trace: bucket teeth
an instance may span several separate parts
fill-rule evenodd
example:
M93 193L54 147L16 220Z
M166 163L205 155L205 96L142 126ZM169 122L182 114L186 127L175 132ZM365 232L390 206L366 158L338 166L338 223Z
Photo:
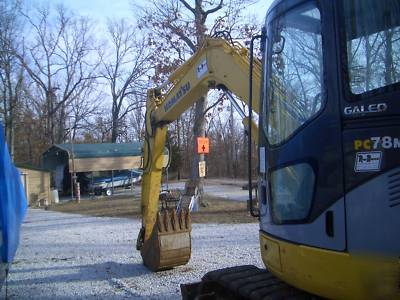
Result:
M190 211L185 208L184 207L178 215L179 223L179 225L181 230L191 230L191 224Z
M172 229L175 231L180 231L181 229L179 225L178 217L175 209L174 210L173 209L171 213L171 217Z
M160 231L161 233L166 231L164 223L162 220L163 220L163 214L160 212L158 212L157 216L157 220L156 222L159 233Z
M184 210L181 210L179 214L179 225L181 230L183 230L187 228L186 223L185 213Z
M163 217L163 222L165 229L166 232L169 232L172 226L171 225L171 221L170 216L168 210L164 210L163 215L162 213Z
M176 266L183 265L189 261L191 253L191 221L190 212L186 209L182 209L178 214L175 209L165 209L157 213L156 227L154 226L153 231L149 239L145 241L141 249L141 254L145 265L153 271L163 270L172 268Z

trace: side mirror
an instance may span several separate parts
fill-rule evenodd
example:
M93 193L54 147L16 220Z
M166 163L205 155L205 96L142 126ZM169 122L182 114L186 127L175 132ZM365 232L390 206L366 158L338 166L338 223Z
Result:
M281 35L280 34L279 38L280 39L272 44L272 50L273 54L281 54L283 52L285 45L285 38Z

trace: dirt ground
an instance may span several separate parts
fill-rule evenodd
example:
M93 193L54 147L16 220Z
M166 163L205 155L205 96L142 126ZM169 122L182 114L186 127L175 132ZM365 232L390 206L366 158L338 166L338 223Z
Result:
M130 195L123 195L110 198L101 198L90 200L81 201L81 204L74 201L70 201L55 205L49 206L48 209L54 211L87 215L96 216L140 218L140 198ZM256 218L251 217L247 211L247 206L246 202L233 201L207 195L204 195L204 199L207 204L206 208L201 206L199 211L191 214L193 223L250 223L257 222Z

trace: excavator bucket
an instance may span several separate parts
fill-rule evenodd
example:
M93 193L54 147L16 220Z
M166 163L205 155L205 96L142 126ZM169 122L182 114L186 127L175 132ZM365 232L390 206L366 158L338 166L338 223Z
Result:
M151 271L158 271L172 268L180 265L184 265L189 261L191 254L191 221L190 212L186 209L181 209L178 214L175 208L172 209L164 209L158 213L156 224L150 237L147 241L144 242L141 248L141 254L144 263Z

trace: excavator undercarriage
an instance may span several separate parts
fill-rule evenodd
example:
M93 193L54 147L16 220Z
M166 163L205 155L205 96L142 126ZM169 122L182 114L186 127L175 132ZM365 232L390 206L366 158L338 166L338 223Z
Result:
M303 300L317 299L316 297L290 286L279 279L265 269L260 269L252 265L239 266L221 269L209 272L203 277L201 282L181 285L181 291L183 300L207 299L216 299L243 300L247 299L256 300L292 300L296 299Z

